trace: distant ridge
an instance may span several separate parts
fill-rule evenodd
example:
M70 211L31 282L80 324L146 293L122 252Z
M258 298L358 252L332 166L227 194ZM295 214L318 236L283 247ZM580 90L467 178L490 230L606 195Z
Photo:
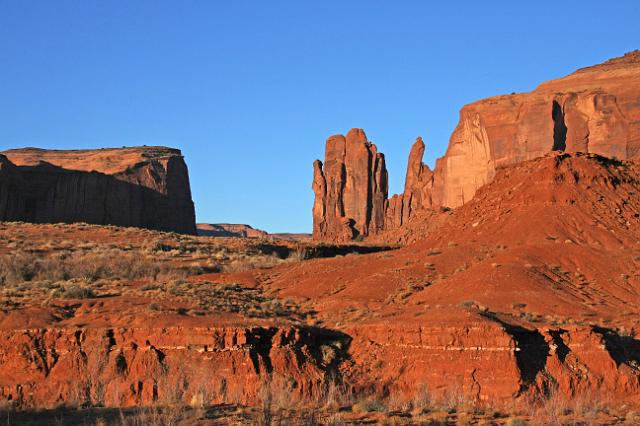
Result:
M258 229L246 224L234 224L226 223L210 224L202 223L197 225L197 233L199 236L222 237L230 237L254 239L264 239L273 240L277 239L293 241L299 241L311 239L311 234L299 233L275 233L271 234L263 230Z

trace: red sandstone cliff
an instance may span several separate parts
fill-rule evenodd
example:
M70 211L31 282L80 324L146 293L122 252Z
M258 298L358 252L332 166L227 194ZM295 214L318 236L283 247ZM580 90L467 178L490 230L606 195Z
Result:
M410 217L417 211L432 207L433 173L429 167L422 162L423 155L425 150L425 145L421 137L418 137L410 152L405 182L405 186L403 194L393 196L388 202L385 213L385 224L384 228L392 230L398 228L407 222Z
M285 377L290 388L286 396L317 398L333 383L345 387L354 395L388 395L408 401L425 387L433 398L450 398L452 394L480 403L525 401L530 396L542 397L553 389L566 396L610 397L636 408L640 402L640 343L636 332L640 301L640 263L638 259L640 168L633 162L614 161L594 155L558 154L498 169L494 181L483 187L472 201L453 211L448 220L421 242L391 252L284 263L274 268L192 277L187 288L205 298L213 286L234 282L234 293L259 289L278 298L309 302L315 326L306 326L284 316L258 318L245 308L232 314L203 298L211 310L177 310L194 303L171 291L162 302L163 310L149 305L162 294L146 290L133 296L143 283L128 283L121 292L105 297L75 300L53 299L46 303L21 297L20 302L0 310L0 397L23 409L90 404L118 407L200 398L205 404L237 403L260 404L260 391L271 379ZM0 245L7 249L10 234L4 233Z
M162 147L137 147L133 148L61 151L30 148L5 151L0 153L0 220L33 222L37 223L80 222L147 228L193 234L196 232L194 206L192 201L187 167L179 150Z
M552 150L593 153L622 160L637 159L640 151L640 50L602 64L582 69L566 77L541 84L533 92L488 98L465 106L461 110L459 123L452 135L445 156L437 161L434 180L433 203L439 206L456 207L470 201L479 187L492 180L497 167L537 158Z

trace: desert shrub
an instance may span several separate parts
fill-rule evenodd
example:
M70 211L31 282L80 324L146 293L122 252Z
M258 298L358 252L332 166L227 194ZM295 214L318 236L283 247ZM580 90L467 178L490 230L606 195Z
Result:
M330 426L342 426L346 424L345 421L340 413L334 413L329 416L326 420L325 425Z
M507 420L505 424L505 426L529 426L529 423L526 421L522 419L516 418L512 418L508 420Z
M427 386L423 384L418 389L411 400L411 404L412 410L419 413L423 413L429 411L431 407L432 403L432 399Z
M280 375L274 375L264 382L263 382L258 392L258 397L260 401L258 416L256 420L258 425L272 425L274 421L278 420L277 424L283 424L283 411L295 409L300 402L299 395L294 392L294 383L289 379Z
M364 400L357 403L352 406L352 411L356 413L382 412L387 412L387 406L381 401L375 398L370 398Z
M222 268L224 272L241 272L254 269L263 268L269 268L283 262L277 256L263 255L246 256L242 255L232 260Z
M34 255L24 252L17 252L0 258L0 285L11 286L27 281L31 281L37 274L37 263Z
M309 251L304 247L299 247L294 250L290 252L289 253L287 259L287 260L292 261L302 261L308 259L310 255Z
M70 286L57 289L54 292L54 297L59 297L67 299L84 299L97 297L92 288L84 287L74 284L70 285Z
M320 399L318 402L318 406L323 406L332 411L338 410L342 407L350 405L352 402L352 395L348 390L347 386L335 377L329 377L325 383L321 395L319 395Z
M135 253L113 249L109 250L67 253L53 255L46 257L40 257L28 252L18 252L0 258L0 285L13 286L26 282L36 280L66 281L72 279L81 279L91 283L101 279L136 279L149 278L155 280L161 275L168 276L181 275L183 272L168 265L144 258Z

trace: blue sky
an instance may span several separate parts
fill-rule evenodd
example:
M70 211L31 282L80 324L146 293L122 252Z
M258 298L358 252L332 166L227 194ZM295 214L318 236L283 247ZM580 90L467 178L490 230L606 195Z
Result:
M462 105L487 96L531 90L540 83L640 47L639 1L492 1L254 1L64 1L0 0L0 150L28 146L61 149L143 145L166 145L182 149L188 163L198 222L243 222L271 231L310 232L312 160L323 157L326 137L360 126L386 156L392 193L402 189L409 149L417 135L422 135L427 145L425 160L430 166L445 150Z

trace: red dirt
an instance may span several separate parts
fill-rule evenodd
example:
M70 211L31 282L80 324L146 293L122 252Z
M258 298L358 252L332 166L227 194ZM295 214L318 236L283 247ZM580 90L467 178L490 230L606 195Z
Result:
M618 162L591 155L556 154L499 170L493 183L482 188L474 200L453 212L443 225L423 240L394 252L339 259L316 260L277 268L255 277L265 286L280 289L278 295L312 299L324 327L339 329L353 338L350 348L352 363L344 366L343 374L356 385L415 391L416 386L426 382L431 389L444 389L457 382L466 391L483 399L508 398L530 392L541 392L557 383L567 394L587 389L639 402L638 342L632 338L637 328L640 284L639 207L640 176L636 164Z

